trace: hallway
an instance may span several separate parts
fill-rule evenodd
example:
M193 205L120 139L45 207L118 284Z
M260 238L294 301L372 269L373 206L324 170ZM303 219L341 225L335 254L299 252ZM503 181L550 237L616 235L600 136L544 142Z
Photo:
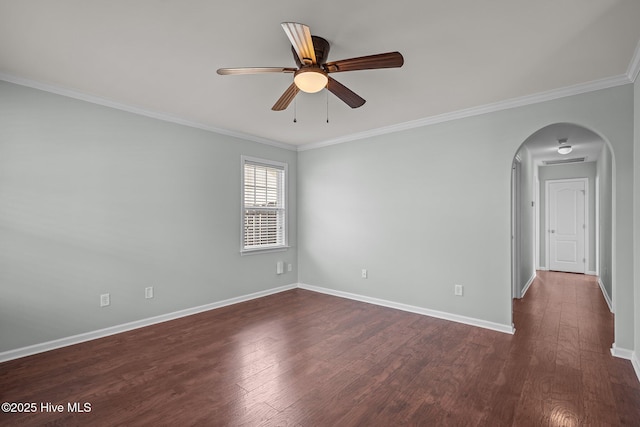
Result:
M636 425L640 419L640 387L630 362L611 356L610 351L613 340L613 317L608 308L594 276L566 273L537 271L537 277L523 299L514 301L514 320L516 332L510 352L523 352L522 357L515 358L521 362L529 356L529 367L526 377L515 381L514 387L522 387L513 425L620 425Z

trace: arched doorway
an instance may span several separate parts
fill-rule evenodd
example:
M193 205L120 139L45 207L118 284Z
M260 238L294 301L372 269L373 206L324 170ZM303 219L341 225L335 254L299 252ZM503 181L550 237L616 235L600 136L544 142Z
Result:
M512 167L512 298L522 298L536 277L536 271L555 270L559 267L549 260L554 248L550 246L556 237L550 214L549 196L552 192L548 183L555 182L584 181L584 187L576 191L583 191L585 198L585 218L578 224L584 226L584 247L578 260L584 263L583 274L596 276L604 297L613 313L615 305L615 287L612 257L614 239L612 209L615 197L613 181L615 164L609 143L599 134L580 125L568 123L556 123L544 127L535 132L522 143L515 154ZM563 150L558 150L560 146L572 148Z

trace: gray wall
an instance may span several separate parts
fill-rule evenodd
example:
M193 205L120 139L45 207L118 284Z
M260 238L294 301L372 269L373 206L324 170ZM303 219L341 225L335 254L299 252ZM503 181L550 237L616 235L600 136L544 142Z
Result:
M613 234L612 223L612 161L610 152L607 146L604 146L597 164L597 172L599 188L599 235L599 261L600 263L598 271L600 280L611 301L613 295L612 284L612 267L613 263L612 250L612 238Z
M632 228L633 130L633 87L631 84L536 104L300 152L297 162L300 172L298 185L299 281L304 283L476 318L505 325L511 325L510 220L510 173L513 156L527 138L542 127L555 123L573 123L595 131L611 144L615 157L616 209L616 247L614 280L617 284L616 345L622 348L633 349L634 329L632 241L628 231ZM464 297L454 297L454 283L466 288ZM369 279L360 279L361 268L369 269Z
M633 204L640 203L633 191L634 163L640 171L640 158L634 156L634 85L628 85L297 153L288 151L168 123L0 82L0 351L7 350L229 298L298 281L511 325L510 248L510 171L512 159L522 142L542 127L559 122L581 125L600 134L611 147L614 193L612 266L617 347L633 350L639 327L634 332L634 268L640 267L633 251ZM291 242L295 247L288 252L243 257L239 256L239 178L241 153L290 163L292 205ZM274 274L277 259L296 264L296 241L299 269L279 277ZM98 308L98 294L110 291L113 305L107 309ZM150 285L156 286L156 299L144 301L141 289ZM453 297L453 283L465 285L465 297ZM360 268L369 268L369 279L360 279Z
M578 178L588 178L588 184L588 259L587 271L596 272L595 217L595 205L595 184L597 172L596 162L585 162L587 163L575 164L540 166L538 170L540 185L540 266L546 268L546 243L547 232L546 221L546 182L552 180Z
M296 152L286 150L161 121L0 81L0 352L201 305L297 282L297 272L275 275L277 259L296 264ZM245 154L289 163L290 244L294 247L286 252L240 256L240 156ZM111 307L99 308L99 294L111 293ZM155 287L155 299L144 300L145 286Z

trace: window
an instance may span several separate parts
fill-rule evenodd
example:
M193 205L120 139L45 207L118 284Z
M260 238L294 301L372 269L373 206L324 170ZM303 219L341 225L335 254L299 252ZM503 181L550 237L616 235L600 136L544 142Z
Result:
M286 196L287 164L260 159L242 156L242 233L241 252L248 252L275 249L282 249L287 247L287 215Z

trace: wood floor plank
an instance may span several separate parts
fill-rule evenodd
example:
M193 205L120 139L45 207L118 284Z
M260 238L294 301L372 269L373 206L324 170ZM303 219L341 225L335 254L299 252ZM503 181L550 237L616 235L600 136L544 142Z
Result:
M612 356L591 352L581 352L581 367L580 372L582 376L583 394L585 401L590 402L600 402L611 407L615 407L615 399L612 390L612 380L607 369L608 359Z
M561 324L560 326L558 340L558 348L556 356L556 366L559 370L563 367L576 369L580 369L581 366L578 328L567 324Z
M640 389L637 387L614 383L612 387L620 420L620 425L639 425L640 415L640 404L637 403L640 399Z
M613 320L594 277L564 273L540 272L523 299L513 301L515 336L299 289L0 364L0 402L30 402L60 404L90 402L91 413L60 412L0 413L0 425L90 425L94 426L137 425L357 426L419 425L458 426L599 425L636 425L640 417L640 384L629 361L612 357L609 350L613 341Z

